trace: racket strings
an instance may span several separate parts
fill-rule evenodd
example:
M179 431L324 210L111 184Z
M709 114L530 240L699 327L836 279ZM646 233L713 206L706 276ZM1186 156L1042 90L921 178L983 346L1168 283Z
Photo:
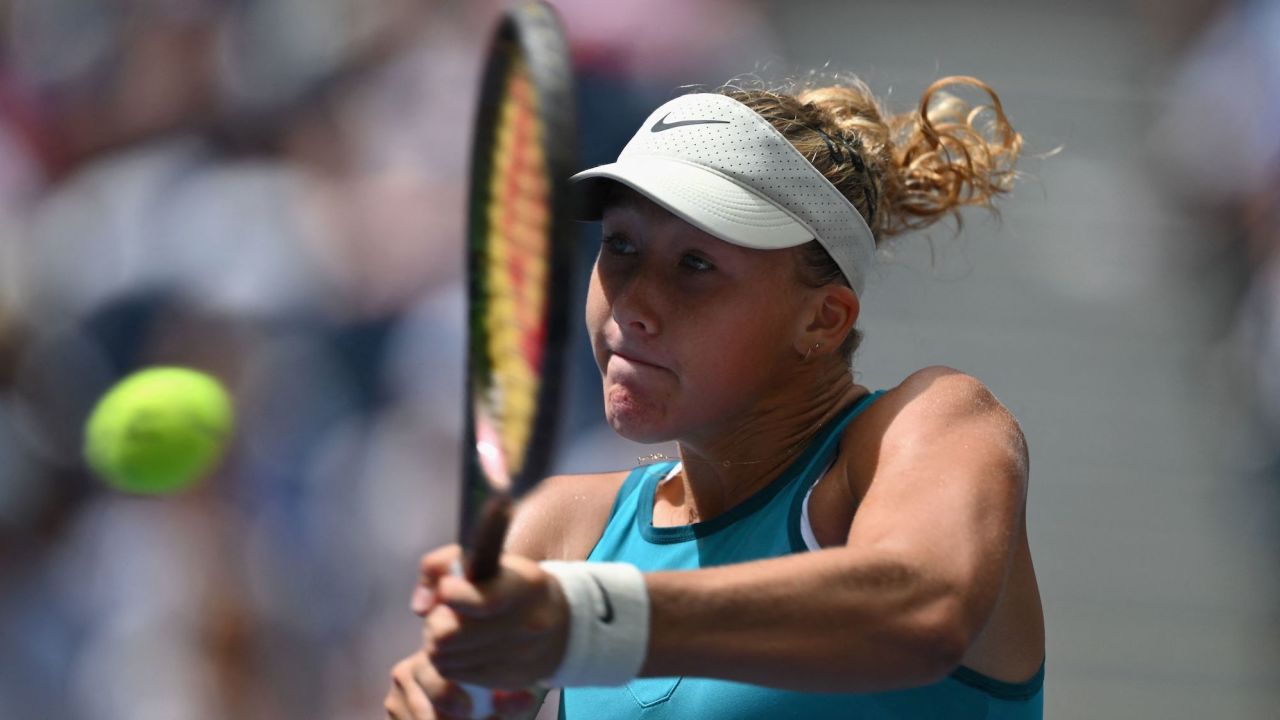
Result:
M549 173L543 149L537 94L522 55L512 56L506 78L504 97L499 107L489 191L488 217L484 251L485 285L485 352L490 370L489 384L479 396L494 429L506 479L518 474L534 429L545 341L551 222Z

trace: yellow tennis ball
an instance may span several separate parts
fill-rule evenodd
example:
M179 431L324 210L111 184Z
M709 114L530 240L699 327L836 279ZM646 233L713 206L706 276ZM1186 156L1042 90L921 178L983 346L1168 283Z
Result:
M230 398L218 381L204 373L180 367L156 367L138 371L121 380L102 397L92 412L86 425L84 451L87 462L108 485L126 492L144 494L165 494L185 489L201 479L219 460L233 427L233 410Z

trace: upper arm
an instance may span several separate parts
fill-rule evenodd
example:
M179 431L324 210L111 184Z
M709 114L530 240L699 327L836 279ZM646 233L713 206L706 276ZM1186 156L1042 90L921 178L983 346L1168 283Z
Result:
M863 493L848 536L849 546L874 547L899 558L944 597L956 601L950 606L969 633L976 633L988 618L998 598L1023 526L1027 476L1027 453L1022 433L1012 416L980 381L948 368L929 368L913 375L870 408L878 413L872 433L860 433L866 476L872 478Z
M553 476L543 481L517 505L505 545L505 551L537 560L583 560L594 546L607 523L615 497L627 473L613 473Z

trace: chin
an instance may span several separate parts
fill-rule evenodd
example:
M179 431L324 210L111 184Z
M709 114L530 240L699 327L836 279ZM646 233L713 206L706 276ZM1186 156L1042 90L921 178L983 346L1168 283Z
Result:
M609 425L619 437L629 441L641 444L656 444L669 442L675 439L670 434L617 421L609 418Z
M604 410L606 420L615 433L627 440L644 444L667 442L674 439L672 432L663 421L664 413L652 405L638 402L626 392L616 388L606 390Z

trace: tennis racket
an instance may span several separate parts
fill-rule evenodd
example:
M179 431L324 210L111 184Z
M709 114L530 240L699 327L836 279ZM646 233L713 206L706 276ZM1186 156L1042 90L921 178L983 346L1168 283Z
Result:
M544 479L552 458L572 295L573 236L569 209L568 179L576 164L571 58L556 14L545 2L524 2L503 13L493 35L482 83L472 153L468 238L469 322L463 484L460 529L468 579L479 584L495 577L514 501ZM491 692L469 687L475 718L490 712Z

